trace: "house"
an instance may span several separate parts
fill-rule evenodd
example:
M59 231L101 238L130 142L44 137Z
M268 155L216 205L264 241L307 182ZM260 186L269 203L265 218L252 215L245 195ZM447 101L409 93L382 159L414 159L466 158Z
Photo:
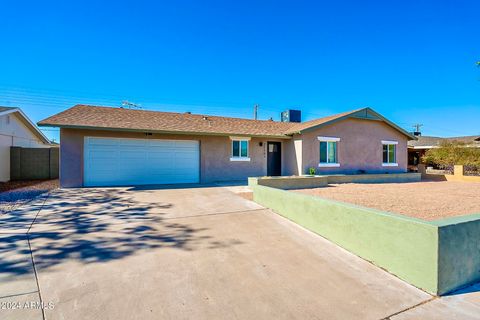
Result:
M366 173L407 172L407 141L415 137L371 109L365 108L305 122L282 122L244 119L183 113L175 113L80 105L73 107L39 122L40 126L60 127L60 183L64 187L189 183L207 183L221 181L246 180L248 176L302 175L314 167L317 174L338 173Z
M0 182L10 181L10 149L12 146L25 147L32 147L39 148L50 147L50 141L26 115L25 115L21 109L12 107L0 107Z
M417 165L421 163L421 159L425 154L428 150L440 147L443 142L457 142L464 143L466 147L480 147L480 136L464 136L444 138L445 137L426 136L418 135L416 140L412 140L408 142L408 166L409 170L414 171L418 171Z

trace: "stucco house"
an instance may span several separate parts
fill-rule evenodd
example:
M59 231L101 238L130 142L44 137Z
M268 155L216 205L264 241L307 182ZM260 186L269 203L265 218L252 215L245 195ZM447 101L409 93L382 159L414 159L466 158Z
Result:
M249 176L282 175L302 175L314 167L317 174L336 173L395 173L407 171L407 141L415 137L371 109L364 108L306 122L283 122L164 112L81 105L77 105L60 113L39 122L40 126L60 127L60 182L63 187L190 183L207 183L221 181L246 180Z
M21 109L13 107L0 107L0 182L10 181L10 147L15 146L19 147L40 148L50 147L51 145L49 140L27 116L23 112Z
M422 163L422 158L428 150L438 148L445 142L458 142L464 144L465 147L480 148L480 136L468 136L446 137L424 136L418 133L416 140L412 140L408 142L408 167L410 171L418 171L418 164Z

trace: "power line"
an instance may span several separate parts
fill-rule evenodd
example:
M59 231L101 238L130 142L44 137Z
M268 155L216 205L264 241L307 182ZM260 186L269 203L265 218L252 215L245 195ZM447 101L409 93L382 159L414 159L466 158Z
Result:
M37 107L63 110L71 106L79 103L86 104L99 105L118 106L121 101L125 100L125 96L112 94L84 92L71 90L69 91L54 89L41 89L37 88L33 89L28 88L0 85L0 105L5 104L19 106L26 104ZM183 111L194 111L194 113L203 114L207 113L213 115L217 114L250 118L251 110L246 103L244 106L213 106L181 104L170 104L160 103L146 99L141 99L142 108L156 110L160 109L164 111L179 112ZM277 118L283 110L289 108L278 108L262 104L261 110L264 117L266 119L273 115ZM448 133L459 135L465 133L449 128L443 128L436 125L430 125L426 125L429 129L438 130ZM324 117L330 114L302 110L302 115L311 115L317 117ZM407 123L395 121L394 122L407 128L412 126L411 123ZM319 108L327 110L329 108Z

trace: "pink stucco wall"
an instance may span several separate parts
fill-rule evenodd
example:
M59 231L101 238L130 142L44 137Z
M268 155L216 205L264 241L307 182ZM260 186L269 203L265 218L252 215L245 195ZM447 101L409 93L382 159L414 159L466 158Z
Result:
M201 183L207 183L221 181L245 180L250 176L264 176L267 172L267 166L266 141L282 141L282 152L284 149L285 140L281 139L252 138L249 145L250 162L240 162L230 161L231 153L231 141L229 137L225 136L202 136L154 134L147 136L143 133L139 132L128 132L70 129L62 128L60 132L61 136L60 157L60 180L62 187L79 187L83 186L83 151L84 137L88 136L97 137L110 137L150 139L171 139L198 140L200 143L200 177ZM284 162L282 158L282 168Z
M302 164L303 172L300 174L305 174L310 167L315 167L317 174L328 173L357 173L361 170L365 170L368 173L407 172L407 144L408 138L403 134L392 127L381 121L350 118L345 120L339 121L312 131L302 134L302 155L303 159ZM336 137L341 139L338 143L337 147L339 168L319 168L319 145L318 136ZM398 141L397 150L397 167L382 167L382 140L389 140Z
M249 145L250 162L230 162L231 152L231 139L226 136L203 136L155 134L148 136L140 132L127 132L73 129L61 128L60 160L60 182L63 187L78 187L83 186L83 145L85 136L162 139L175 139L196 140L200 141L200 183L207 183L221 181L245 180L250 176L263 176L267 174L267 141L282 141L282 175L295 175L307 173L308 168L315 167L317 174L328 173L358 173L360 169L368 173L407 172L407 137L395 129L381 121L350 118L288 139L252 138ZM338 159L340 163L340 168L319 168L319 145L318 136L336 137L342 139L338 143ZM397 167L382 167L382 140L389 140L398 141L397 150Z

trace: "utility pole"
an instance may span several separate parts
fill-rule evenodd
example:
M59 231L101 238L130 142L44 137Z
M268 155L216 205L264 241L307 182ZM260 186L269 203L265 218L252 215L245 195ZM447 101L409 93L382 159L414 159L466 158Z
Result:
M142 109L142 108L140 104L133 103L126 100L124 100L120 103L122 104L122 108L125 107L129 108L130 109L134 108L135 109Z
M414 135L417 136L421 135L421 131L420 130L422 126L423 128L423 124L420 124L418 123L413 125L414 131Z
M255 104L254 107L254 120L257 120L258 112L259 105L257 104Z

